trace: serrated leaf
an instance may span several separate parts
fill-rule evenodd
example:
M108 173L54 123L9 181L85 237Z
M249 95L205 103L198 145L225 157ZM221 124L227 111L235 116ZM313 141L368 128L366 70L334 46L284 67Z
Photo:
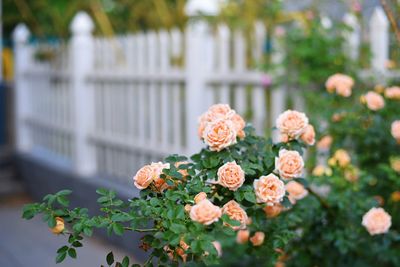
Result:
M69 248L68 251L68 255L72 258L76 258L77 254L76 256L76 250L73 248Z
M65 253L67 253L65 250L64 252L58 253L56 259L56 263L60 263L65 259L67 254Z
M124 233L124 229L122 225L123 224L118 223L114 223L113 226L113 231L116 233L114 234L121 235Z
M112 265L114 262L114 256L112 251L108 253L106 257L106 260L108 265Z

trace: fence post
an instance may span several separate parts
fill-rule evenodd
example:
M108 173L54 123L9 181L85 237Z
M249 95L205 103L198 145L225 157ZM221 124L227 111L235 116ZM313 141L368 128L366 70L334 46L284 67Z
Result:
M190 0L186 6L186 13L190 18L186 30L185 43L186 41L185 53L186 99L185 103L187 136L186 135L187 147L187 153L192 154L198 151L202 145L197 133L198 121L198 117L207 109L206 88L206 78L209 60L207 53L209 49L208 42L211 34L209 25L198 16L200 13L208 15L215 15L218 9L215 5L216 1Z
M372 56L372 60L371 65L373 69L380 72L384 72L386 69L386 63L389 57L389 23L387 18L382 8L380 7L376 7L371 18L370 23L370 41Z
M71 80L71 88L73 108L73 126L75 146L75 151L74 159L75 169L77 173L83 176L88 176L94 174L96 170L96 165L95 148L89 144L88 136L94 125L94 98L86 80L88 74L92 69L94 65L94 42L92 32L94 28L93 21L86 12L78 12L73 19L70 28L72 35L70 46Z
M357 18L354 14L350 13L348 13L344 15L343 21L347 26L351 28L351 32L347 31L347 29L344 33L344 35L346 42L345 46L344 48L347 55L353 60L357 60L359 53L361 30L360 25Z
M14 49L15 61L15 69L14 73L15 89L15 117L16 147L19 152L28 152L32 145L28 128L25 121L29 115L29 84L25 78L25 72L30 65L31 59L30 49L28 45L28 42L30 34L29 29L23 23L17 25L13 33L13 40L15 45Z

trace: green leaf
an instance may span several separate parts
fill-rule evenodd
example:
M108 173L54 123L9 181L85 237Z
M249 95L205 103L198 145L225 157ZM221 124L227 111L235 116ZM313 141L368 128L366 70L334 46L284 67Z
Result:
M66 190L62 190L57 193L56 194L56 195L61 196L66 196L71 194L73 192L70 190L64 189Z
M254 193L255 192L251 192L249 191L244 193L244 198L248 201L252 203L256 203L256 197Z
M63 206L66 207L70 206L69 205L69 200L63 195L57 197L57 202Z
M68 246L64 246L60 248L57 250L57 254L58 253L66 252L68 250Z
M172 223L170 229L172 231L175 233L180 234L178 233L182 233L186 231L186 227L185 226L180 224Z
M129 265L129 259L126 255L123 259L122 263L122 267L128 267Z
M83 230L83 231L85 235L90 237L90 235L91 237L93 233L93 229L88 227L85 227Z
M63 252L59 253L58 252L56 259L56 263L60 263L61 262L65 259L66 255L66 251Z
M122 224L118 223L114 223L113 226L113 230L115 233L116 234L121 236L124 232L124 228L123 228Z
M114 256L112 252L112 251L108 253L106 257L106 260L108 265L112 265L114 262Z
M48 222L48 226L51 228L55 227L56 225L56 219L54 217L50 217L47 222Z
M82 243L78 241L74 241L72 244L72 246L77 247L82 247Z
M109 191L107 189L101 188L99 189L97 189L96 192L97 194L102 195L104 196L108 194Z
M72 258L76 258L77 254L76 256L76 250L73 248L69 248L68 251L68 255Z

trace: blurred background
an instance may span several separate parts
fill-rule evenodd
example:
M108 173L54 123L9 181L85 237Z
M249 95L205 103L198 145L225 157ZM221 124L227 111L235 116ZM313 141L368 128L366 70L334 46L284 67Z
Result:
M62 237L50 236L40 220L28 223L20 219L22 204L42 198L45 194L65 188L74 190L72 205L86 205L91 211L97 208L95 190L99 187L113 188L124 199L138 195L131 182L132 175L143 165L173 153L188 155L201 147L197 134L197 118L209 105L220 102L228 103L263 135L274 137L270 130L277 115L289 107L304 111L318 119L318 94L323 93L326 77L338 72L347 73L366 84L392 84L400 81L400 32L400 3L395 0L286 0L90 0L84 1L48 0L1 0L0 144L0 266L55 266L55 252L62 242ZM67 261L63 266L97 266L104 262L103 257L109 250L127 254L139 261L143 257L137 246L140 235L114 239L100 233L88 243L77 262Z

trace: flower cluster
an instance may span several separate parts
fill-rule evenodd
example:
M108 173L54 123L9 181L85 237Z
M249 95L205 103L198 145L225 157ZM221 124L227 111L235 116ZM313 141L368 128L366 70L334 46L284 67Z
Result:
M155 256L164 264L194 261L210 264L217 264L224 255L236 250L247 250L251 253L259 253L260 249L271 249L280 244L288 242L287 232L294 231L281 223L279 228L269 221L279 219L281 213L290 211L293 204L308 195L304 179L300 177L303 173L304 163L301 153L306 144L314 144L315 132L304 113L288 110L278 120L280 129L289 137L285 143L272 144L271 140L255 135L253 129L245 124L243 118L227 105L218 104L210 107L199 119L198 133L208 146L189 158L173 154L160 162L154 162L140 168L132 178L133 184L140 192L140 197L131 199L127 203L117 198L115 192L102 189L98 191L102 214L91 218L85 209L68 209L67 192L62 191L54 195L45 196L44 203L35 203L25 209L24 217L29 219L39 213L45 213L53 233L70 235L69 241L72 247L66 246L58 250L57 261L61 261L68 255L76 255L74 246L78 247L83 235L90 236L94 228L107 228L108 233L122 234L126 231L134 231L148 233L142 238L140 246L143 250L151 250L150 259ZM270 265L276 261L279 252L268 254ZM64 207L59 209L52 204L59 202ZM112 265L111 256L107 256L107 264ZM68 226L72 229L71 233L65 230Z
M337 74L330 76L327 81L325 85L328 92L331 93L335 92L339 95L344 97L348 97L350 96L352 92L352 88L354 85L354 80L349 76L342 74Z

